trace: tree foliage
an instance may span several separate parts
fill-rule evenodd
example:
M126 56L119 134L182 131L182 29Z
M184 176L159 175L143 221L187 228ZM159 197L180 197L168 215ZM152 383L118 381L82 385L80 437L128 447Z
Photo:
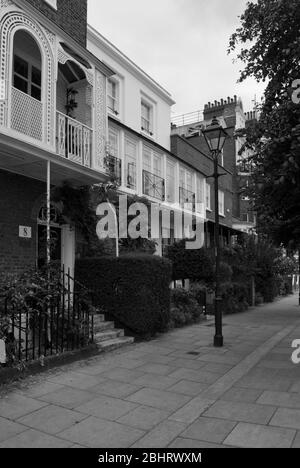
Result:
M294 87L295 80L300 80L300 9L298 0L259 0L255 3L249 2L241 18L241 24L230 40L229 52L236 52L238 58L244 63L245 67L241 72L240 82L252 77L267 84L259 121L242 133L247 139L244 147L252 151L251 161L255 167L249 194L255 199L255 207L258 213L259 227L262 232L267 233L279 244L300 246L300 106L297 99L293 99L296 95Z

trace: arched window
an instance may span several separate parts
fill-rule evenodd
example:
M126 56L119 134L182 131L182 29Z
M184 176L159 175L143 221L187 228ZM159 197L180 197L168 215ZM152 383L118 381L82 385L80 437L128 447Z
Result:
M34 38L24 30L18 30L14 37L13 60L13 86L17 89L39 101L42 99L42 59L40 49Z

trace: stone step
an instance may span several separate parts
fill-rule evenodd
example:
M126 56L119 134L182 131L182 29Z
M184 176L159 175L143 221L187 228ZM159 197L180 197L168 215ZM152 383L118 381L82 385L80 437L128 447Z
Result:
M94 315L94 324L101 322L104 322L105 320L105 316L102 314L98 314Z
M94 334L96 334L99 332L106 330L110 330L114 329L115 325L114 322L106 321L108 322L104 321L106 322L99 322L95 324L94 322Z
M104 352L105 352L120 348L127 345L134 343L134 338L130 337L121 337L117 338L98 343L97 344L98 349Z
M99 343L109 340L111 340L120 337L124 337L124 330L119 329L115 329L113 330L109 330L101 332L96 333L94 337L94 340L96 344Z

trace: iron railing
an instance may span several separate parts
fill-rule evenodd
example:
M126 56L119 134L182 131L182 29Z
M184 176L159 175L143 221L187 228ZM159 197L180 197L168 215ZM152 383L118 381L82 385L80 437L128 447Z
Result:
M171 119L172 124L175 128L193 124L201 122L204 120L203 110L200 110L176 116L173 116Z
M118 158L110 154L108 154L105 159L105 163L108 171L109 173L119 186L122 182L122 161Z
M184 209L195 212L196 208L196 194L182 187L180 187L179 190L179 200L181 208Z
M32 311L27 307L17 309L7 296L0 297L0 309L1 323L6 322L6 331L3 337L6 347L7 364L33 361L50 356L57 355L67 351L71 351L85 347L94 341L94 316L84 297L83 287L72 278L69 272L62 271L61 280L55 286L56 294L50 298L46 307Z
M161 201L165 201L165 180L162 178L145 170L143 172L143 194Z
M62 113L57 112L57 153L59 155L84 166L91 167L92 141L93 130L87 126L72 118Z

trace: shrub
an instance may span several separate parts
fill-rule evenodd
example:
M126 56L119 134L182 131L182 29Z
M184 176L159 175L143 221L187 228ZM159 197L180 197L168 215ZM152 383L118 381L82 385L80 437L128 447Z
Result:
M213 282L213 263L208 251L204 248L196 250L187 250L185 241L183 240L168 248L166 256L172 263L173 267L173 280L189 279L193 281L205 281L209 283Z
M119 324L134 334L142 337L151 336L166 329L170 318L170 296L171 268L170 262L160 257L142 254L138 255L129 254L119 258L111 258L107 257L82 259L76 262L76 279L88 287L92 292L92 301L94 306L104 309L109 319L115 320Z
M202 314L202 309L199 305L195 297L192 293L180 288L172 290L171 296L171 319L174 323L175 327L179 327L190 324L198 322Z

